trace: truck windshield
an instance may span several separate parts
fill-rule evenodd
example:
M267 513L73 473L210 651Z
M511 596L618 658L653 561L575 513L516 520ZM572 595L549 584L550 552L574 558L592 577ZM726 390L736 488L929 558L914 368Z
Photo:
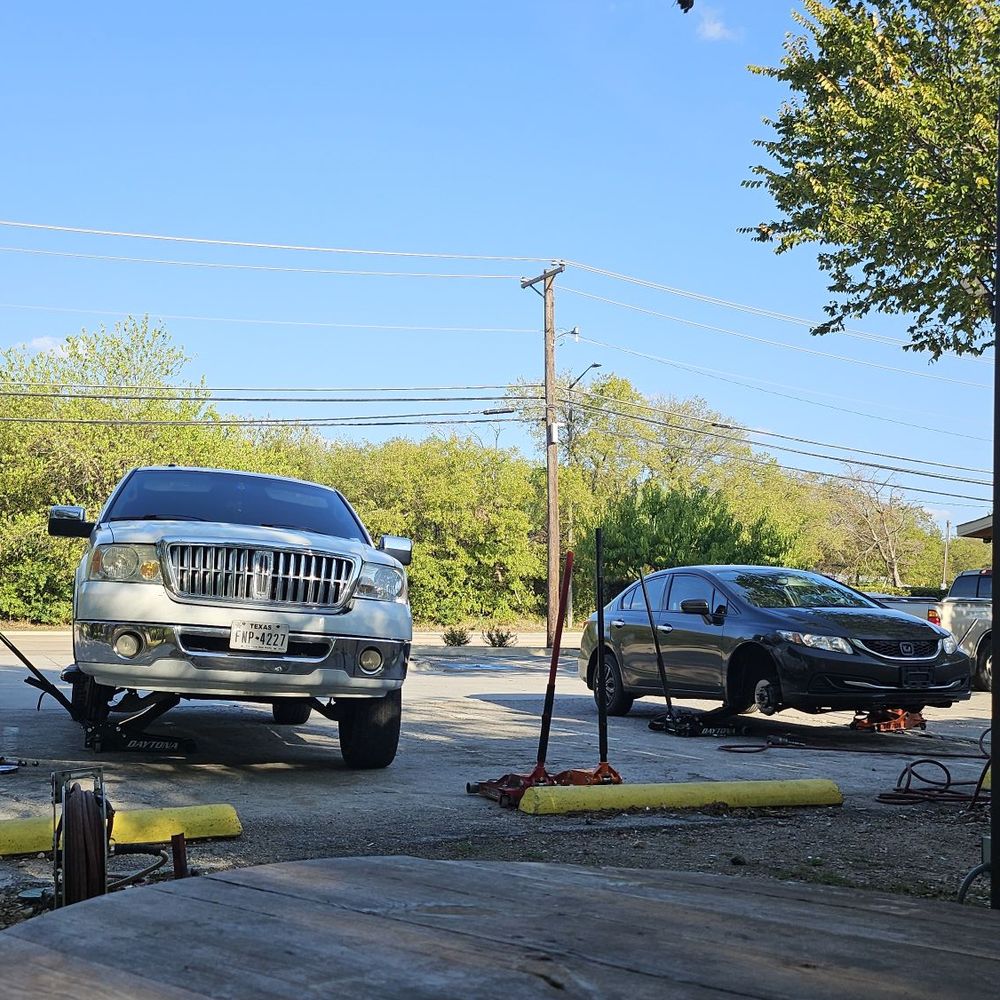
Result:
M879 607L876 603L826 577L813 573L761 568L750 570L724 570L717 573L719 579L734 589L747 603L760 608L862 608Z
M106 516L109 521L136 520L166 520L199 521L287 528L367 542L364 530L348 506L336 491L317 485L267 477L211 470L148 469L134 471L114 500Z

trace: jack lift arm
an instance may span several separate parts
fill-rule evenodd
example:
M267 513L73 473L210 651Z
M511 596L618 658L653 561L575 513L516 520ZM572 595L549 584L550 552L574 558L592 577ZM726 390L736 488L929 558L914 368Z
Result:
M25 683L50 696L60 704L75 722L83 727L86 747L96 752L111 751L176 754L194 752L196 748L193 740L146 732L149 725L179 703L180 698L175 695L162 698L142 707L140 711L117 722L86 720L80 711L22 652L7 636L0 632L0 642L10 650L28 671L31 676L25 678Z

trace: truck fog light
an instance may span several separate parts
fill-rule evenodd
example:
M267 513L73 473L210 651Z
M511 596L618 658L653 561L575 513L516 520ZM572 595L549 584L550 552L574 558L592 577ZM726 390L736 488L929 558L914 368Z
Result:
M365 674L374 675L381 671L383 664L383 658L381 652L377 649L373 647L367 647L361 653L358 660L361 669Z
M114 649L117 654L123 657L131 659L135 657L141 650L143 646L142 638L136 632L126 631L118 635L114 642Z

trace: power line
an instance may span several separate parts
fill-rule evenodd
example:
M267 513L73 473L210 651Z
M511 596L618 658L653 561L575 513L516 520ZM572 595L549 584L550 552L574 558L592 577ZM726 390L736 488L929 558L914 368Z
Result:
M583 409L610 415L615 415L653 425L691 431L701 435L750 446L763 447L846 464L911 475L964 484L990 486L989 482L900 467L890 466L858 459L846 459L782 445L754 442L698 428L682 426L674 423L600 407L591 406L585 403L576 402L573 404Z
M203 392L207 393L232 392L300 392L304 393L365 392L456 391L498 389L508 390L516 387L506 384L385 386L315 387L229 387L177 386L145 384L133 384L38 382L0 379L0 385L14 385L47 387L51 388L133 390L162 390L166 392ZM515 388L541 388L541 383L523 382Z
M0 226L43 231L204 245L354 255L460 260L547 263L549 258L540 257L381 250L231 240L86 228L6 220L0 220Z
M164 313L153 310L104 310L11 303L0 303L0 308L4 308L103 316L151 315L159 319L253 325L267 325L297 327L427 332L517 333L538 334L540 330L533 328L514 328L455 326L426 326L403 324L374 324L251 318L241 318Z
M403 278L489 279L515 280L519 277L514 275L457 273L415 272L317 268L289 266L147 258L17 247L0 246L0 252L19 253L77 259L150 264L211 269L263 271L335 275L368 276Z
M909 428L982 442L991 442L989 438L914 423L910 420L898 420L878 414L868 413L805 398L797 395L781 392L755 384L732 373L681 362L618 345L608 343L581 336L579 340L586 343L650 360L685 371L693 372L714 379L783 398L844 413L901 425ZM835 398L852 398L829 393L818 393ZM768 385L784 385L766 380L756 380Z
M21 399L82 400L105 402L132 401L154 401L210 403L214 402L299 403L382 403L387 401L384 396L304 397L278 396L217 396L167 395L148 393L99 393L77 392L11 392L0 390L0 398ZM541 397L535 396L492 395L411 396L391 396L392 402L445 402L533 400Z
M632 304L586 292L563 285L561 290L591 299L666 320L770 346L838 361L931 380L951 383L973 388L988 389L989 385L923 372L919 372L884 364L829 353L759 337L725 328L663 313Z
M783 464L774 460L726 455L725 459L741 463L762 466L770 466L785 471L794 472L831 479L836 479L856 483L858 478L848 475L807 469ZM892 488L900 491L955 499L976 501L972 504L954 504L954 506L973 507L992 504L991 500L964 495L896 484L891 484ZM636 434L624 433L622 437L664 447L663 442ZM671 447L671 451L702 454L697 448Z
M988 474L993 470L974 467L968 467L912 457L874 451L760 429L702 417L679 410L622 400L586 389L566 390L580 396L596 398L654 412L677 416L722 429L727 429L755 435L774 437L785 440L866 455L960 471ZM686 428L696 432L697 428Z
M387 421L413 420L413 426L420 426L424 423L487 423L498 422L495 418L485 417L481 420L443 420L423 421L423 417L464 417L468 415L482 415L482 410L465 410L461 411L443 411L420 413L400 413L373 415L355 415L342 417L298 418L197 418L185 419L149 418L81 418L59 417L0 417L0 423L8 423L40 425L101 425L124 426L202 426L209 427L232 426L301 426L324 427L349 426L376 426ZM359 424L348 423L351 421L364 421Z
M705 294L698 293L575 261L565 261L567 265L592 273L701 302L741 311L756 316L794 324L813 329L819 324L807 319L765 308L745 304ZM905 339L883 335L878 335L846 328L835 332L842 335L879 343L889 346L898 347L908 343ZM992 360L978 356L959 355L958 359L976 361L991 364Z

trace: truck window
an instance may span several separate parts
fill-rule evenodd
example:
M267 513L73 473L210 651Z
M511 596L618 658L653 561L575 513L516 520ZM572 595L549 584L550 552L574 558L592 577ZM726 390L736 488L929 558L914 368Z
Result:
M978 597L984 599L992 599L992 574L980 575L979 580Z
M953 583L948 596L956 598L975 598L982 595L977 595L977 588L980 578L978 575L969 574L957 576Z

